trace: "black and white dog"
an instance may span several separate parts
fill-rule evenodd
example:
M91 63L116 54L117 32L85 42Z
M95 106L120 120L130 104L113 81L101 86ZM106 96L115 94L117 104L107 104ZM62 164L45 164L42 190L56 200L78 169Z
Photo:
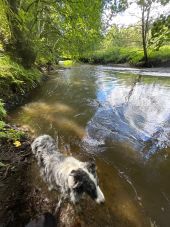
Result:
M46 182L47 182L49 186L49 190L53 189L51 188L57 189L59 188L61 192L63 197L69 198L74 203L78 202L82 196L86 193L94 200L98 203L103 203L105 200L104 196L98 184L98 180L96 172L96 165L92 162L82 162L70 156L66 157L62 154L59 151L55 144L55 141L50 136L46 135L42 135L35 139L31 146L34 154L37 159L40 169L41 175Z

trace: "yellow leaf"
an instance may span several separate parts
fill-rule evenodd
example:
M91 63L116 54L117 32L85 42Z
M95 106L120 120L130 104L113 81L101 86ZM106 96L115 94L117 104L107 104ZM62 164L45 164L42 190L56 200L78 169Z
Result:
M16 141L12 144L16 145L14 146L17 147L21 146L21 142L20 141Z

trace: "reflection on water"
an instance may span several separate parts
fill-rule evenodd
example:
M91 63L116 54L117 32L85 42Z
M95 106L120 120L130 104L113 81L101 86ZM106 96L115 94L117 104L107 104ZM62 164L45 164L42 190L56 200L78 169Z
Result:
M170 221L169 217L170 209L170 123L170 78L164 77L164 74L152 72L135 70L117 69L110 67L94 66L82 65L65 70L51 76L49 80L41 87L33 91L32 95L25 105L16 109L11 115L11 122L18 123L24 125L30 129L33 134L37 135L45 133L59 138L61 150L64 151L66 147L69 147L69 152L78 157L86 156L91 157L92 155L96 157L100 182L106 198L106 203L104 207L94 207L84 208L85 212L82 218L87 226L161 226L166 227L170 226ZM143 76L147 73L153 76ZM152 75L159 75L163 77L155 77ZM166 71L166 76L170 75Z
M170 107L169 103L170 101L170 89L154 83L148 84L141 82L141 78L139 75L134 81L131 86L123 83L122 82L121 86L113 81L107 81L105 77L100 78L98 82L97 100L99 101L100 105L94 115L89 122L86 128L87 134L84 140L87 143L94 145L98 145L102 142L107 141L117 141L129 143L137 152L141 152L145 151L147 145L147 151L143 155L148 158L148 157L159 149L167 147L170 145Z

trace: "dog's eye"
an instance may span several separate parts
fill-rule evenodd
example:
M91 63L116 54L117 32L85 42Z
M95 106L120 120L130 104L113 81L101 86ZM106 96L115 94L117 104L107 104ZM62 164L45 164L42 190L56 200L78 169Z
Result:
M80 183L77 183L73 189L74 191L78 193L82 193L83 191L83 187L82 183L78 182Z

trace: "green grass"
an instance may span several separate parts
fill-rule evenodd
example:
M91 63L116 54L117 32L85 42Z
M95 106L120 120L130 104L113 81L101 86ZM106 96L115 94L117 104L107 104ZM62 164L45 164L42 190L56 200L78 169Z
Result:
M126 48L112 47L114 48L99 50L95 52L91 53L90 53L87 55L82 57L83 60L83 58L91 63L123 63L132 61L132 58L134 62L138 61L143 57L142 52L140 49L136 48Z
M170 45L166 45L162 47L157 51L155 50L154 52L153 50L149 51L149 58L152 59L168 60L170 60Z
M112 47L112 48L100 50L97 51L92 53L89 53L81 58L80 60L87 62L94 63L113 63L117 64L121 63L125 63L127 62L133 65L135 65L143 60L143 51L141 48L133 47L128 47L124 48L118 47ZM159 51L151 50L148 51L148 57L150 61L157 60L165 60L165 61L170 59L170 46L167 45L160 48Z

